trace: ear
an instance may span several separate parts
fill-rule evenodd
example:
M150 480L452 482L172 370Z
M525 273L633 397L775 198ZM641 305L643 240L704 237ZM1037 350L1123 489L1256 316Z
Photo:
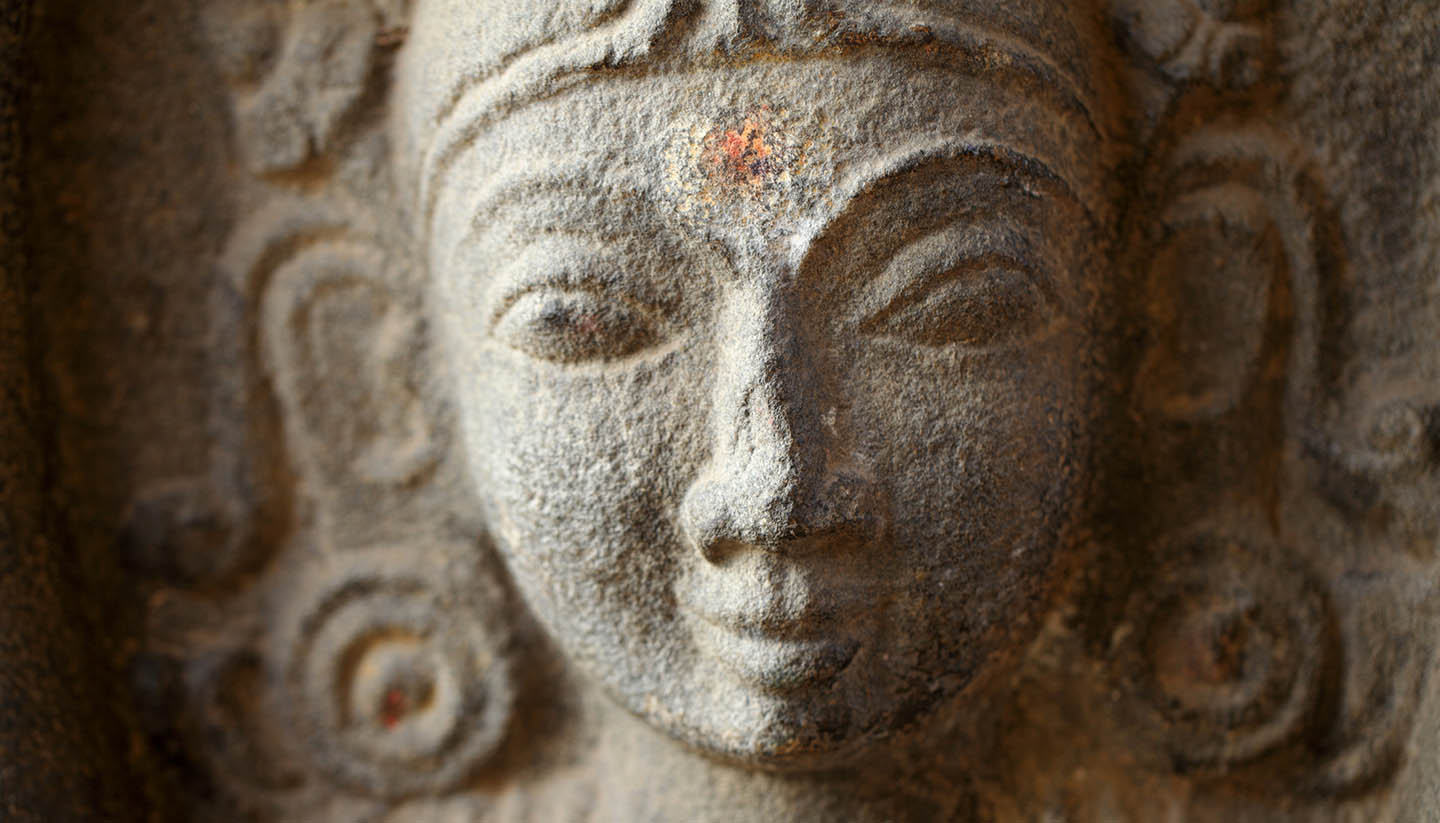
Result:
M322 523L341 543L378 540L377 530L402 529L409 523L410 500L425 491L424 477L439 464L438 413L421 389L426 349L419 290L401 243L384 241L369 223L348 211L331 231L281 232L269 244L285 253L267 258L267 272L251 279L260 314L261 351L280 409L293 466L298 467L305 492L319 504Z
M279 268L265 298L262 319L268 365L283 403L293 416L292 434L307 468L326 484L395 486L406 483L433 465L437 456L418 386L418 361L422 345L419 314L396 290L391 268L396 264L382 250L347 237L307 248Z
M223 256L215 283L211 351L216 373L210 399L213 437L209 471L138 490L127 515L119 546L128 563L145 574L183 581L212 581L256 569L289 537L295 519L315 518L325 541L346 545L365 544L433 527L436 500L452 490L437 474L443 453L439 406L420 390L426 347L420 309L421 287L410 264L405 238L387 235L363 208L331 202L279 198L239 228Z
M1135 228L1131 257L1143 274L1148 345L1138 373L1136 401L1146 415L1174 422L1201 422L1247 406L1261 388L1274 386L1285 375L1302 380L1313 371L1313 364L1294 361L1314 347L1295 344L1314 336L1313 307L1296 301L1314 302L1315 255L1310 243L1313 232L1294 185L1297 174L1286 164L1283 144L1257 130L1236 133L1208 130L1185 139L1150 176L1163 196L1154 218Z
M264 449L281 449L295 488L301 517L313 512L325 540L343 545L370 543L405 533L426 520L427 502L442 484L432 481L443 454L439 409L422 389L426 346L421 310L421 286L409 261L408 244L356 204L295 198L276 200L237 232L223 262L231 289L257 317L244 329L259 329L253 343L238 348L254 351L257 378L245 406L274 406L269 415L281 428L266 438Z

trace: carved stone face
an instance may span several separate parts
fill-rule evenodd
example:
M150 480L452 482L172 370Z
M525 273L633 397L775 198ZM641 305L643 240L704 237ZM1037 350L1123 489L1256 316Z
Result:
M771 765L823 765L922 722L1028 635L1084 475L1091 336L1086 294L1103 269L1097 242L1107 209L1091 196L1099 142L1064 90L1029 91L945 68L856 56L612 75L521 108L480 132L437 184L429 266L471 473L494 537L527 601L570 657L633 713L710 753Z

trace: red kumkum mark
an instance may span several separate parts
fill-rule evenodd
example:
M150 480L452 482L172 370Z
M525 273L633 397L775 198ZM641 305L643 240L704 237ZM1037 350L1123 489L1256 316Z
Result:
M713 175L720 177L727 183L757 185L761 184L779 169L772 147L766 143L768 125L764 118L765 108L748 115L741 127L714 131L706 138L707 149L705 153Z
M578 331L587 336L595 335L601 331L601 324L599 318L593 314L583 314L576 322L576 327Z
M387 729L394 729L408 712L408 697L403 690L396 688L386 691L380 713L381 724Z

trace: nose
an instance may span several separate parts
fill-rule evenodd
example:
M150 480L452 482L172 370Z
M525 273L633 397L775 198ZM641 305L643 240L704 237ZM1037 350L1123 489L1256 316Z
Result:
M746 548L789 553L806 547L820 549L832 543L869 541L879 524L872 486L853 470L842 469L844 449L826 429L822 415L826 396L815 360L806 350L778 300L752 291L738 291L727 298L720 320L723 340L719 345L710 409L711 454L682 500L680 519L689 540L710 560L717 563Z

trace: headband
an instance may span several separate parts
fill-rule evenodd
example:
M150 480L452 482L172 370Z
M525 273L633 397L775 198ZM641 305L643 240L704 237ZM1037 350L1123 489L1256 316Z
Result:
M629 0L561 0L544 4L520 4L507 0L419 0L399 74L396 139L399 166L417 188L411 190L421 223L428 223L438 180L479 133L516 108L605 75L607 69L650 65L676 68L755 57L830 58L861 49L881 49L945 62L966 73L1004 72L1021 76L1026 87L1054 94L1103 134L1112 130L1096 101L1105 99L1107 82L1092 55L1100 20L1088 3L936 0Z

